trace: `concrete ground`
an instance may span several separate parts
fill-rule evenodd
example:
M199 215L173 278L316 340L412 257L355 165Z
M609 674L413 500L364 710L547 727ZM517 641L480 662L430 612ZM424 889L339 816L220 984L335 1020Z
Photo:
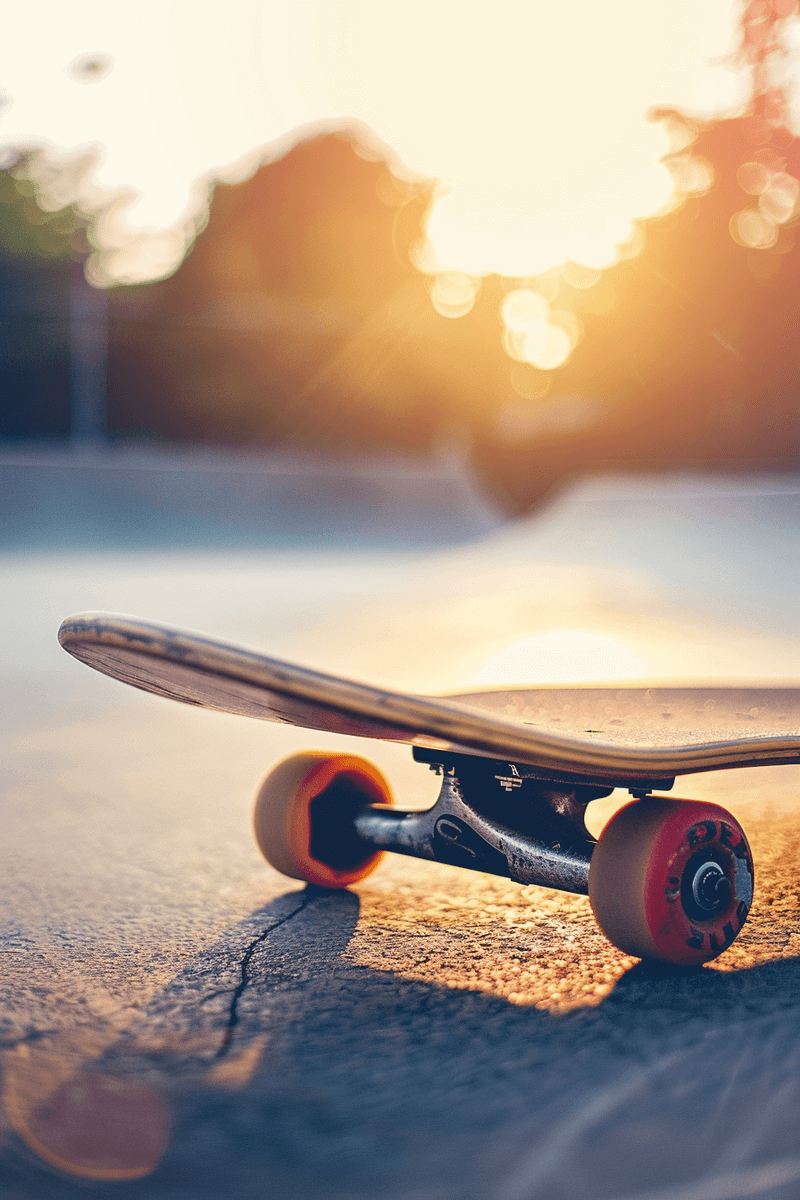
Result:
M800 767L731 771L682 780L678 794L719 799L743 821L756 851L757 901L735 946L707 969L676 972L640 965L609 946L594 924L587 900L433 864L389 857L353 891L334 895L286 880L260 860L249 833L251 795L273 761L300 747L349 747L378 761L404 803L431 803L437 783L404 747L321 735L194 710L134 691L89 671L61 652L54 637L62 616L85 609L131 612L391 686L440 691L478 682L622 677L800 679L800 481L789 479L602 479L578 485L540 515L503 527L456 464L361 463L355 471L307 459L232 460L219 455L8 453L0 457L0 589L2 593L2 835L0 1196L5 1200L122 1195L153 1200L199 1197L334 1197L650 1200L795 1199L800 1193L800 832L796 817ZM592 814L598 828L618 797Z

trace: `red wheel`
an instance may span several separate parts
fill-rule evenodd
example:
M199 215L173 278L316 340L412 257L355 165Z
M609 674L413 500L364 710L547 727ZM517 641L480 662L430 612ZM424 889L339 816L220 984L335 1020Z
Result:
M392 803L392 795L388 784L378 769L365 759L342 753L303 752L284 759L264 778L257 793L254 814L254 830L257 843L266 860L284 875L329 888L342 888L363 878L376 868L382 854L364 850L352 830L352 815L357 809L371 803Z
M649 796L624 806L607 824L593 853L589 873L589 895L597 922L610 941L626 953L643 958L653 958L675 964L693 965L712 960L729 946L741 930L753 900L753 860L745 834L730 813L714 804Z

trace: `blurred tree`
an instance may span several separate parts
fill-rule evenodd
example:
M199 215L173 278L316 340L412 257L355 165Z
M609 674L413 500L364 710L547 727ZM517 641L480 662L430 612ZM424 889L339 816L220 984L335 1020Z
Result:
M20 152L0 167L0 436L67 435L70 409L69 300L70 241L79 225L71 205L56 212L44 212L37 203L29 168L37 152Z
M434 311L425 278L410 265L409 250L421 235L431 194L428 188L406 188L382 163L361 159L347 138L333 136L306 141L241 184L216 188L207 227L174 277L146 287L118 289L113 301L110 383L111 424L119 432L148 430L164 436L267 441L326 447L378 446L424 448L455 422L471 430L476 464L492 490L513 510L535 504L557 481L591 469L661 466L773 467L798 462L797 408L792 380L799 365L792 333L798 319L798 260L792 218L774 226L775 239L763 247L736 243L729 230L738 212L758 210L759 198L744 191L737 175L743 163L758 161L770 183L800 175L798 145L782 126L764 130L748 116L706 124L671 109L656 114L670 129L675 146L669 158L679 188L695 190L668 212L639 223L636 239L617 265L589 282L573 264L532 281L486 279L472 311L455 321ZM583 340L565 366L547 373L509 359L503 349L499 308L506 291L523 283L544 292L554 309L572 312L583 326Z
M429 443L441 421L441 402L416 360L419 328L434 319L423 278L411 265L408 246L421 235L421 222L430 201L430 188L395 179L382 161L367 160L345 135L316 138L297 144L284 158L263 166L243 184L216 186L207 224L181 268L169 279L145 287L117 289L112 300L112 329L109 359L109 424L115 432L147 431L166 437L265 441L332 447L375 445L420 447Z
M117 435L350 449L364 446L424 450L455 425L468 433L477 470L509 510L525 510L565 478L595 469L696 467L773 469L800 463L800 419L797 400L800 251L795 244L800 186L800 148L789 128L781 23L799 7L793 0L747 0L739 57L754 74L751 111L733 119L705 122L671 109L654 114L672 134L671 166L680 203L642 222L617 265L600 274L570 263L535 280L484 279L473 308L455 320L432 306L437 283L412 266L413 249L423 235L434 184L404 181L349 133L309 138L241 183L215 187L207 224L177 273L154 284L112 288L108 381L108 426ZM30 280L51 272L39 293L58 308L67 292L67 245L77 236L73 212L42 213L24 157L1 174L0 232L5 260L24 264ZM7 319L4 356L5 432L17 430L24 410L30 431L62 428L46 405L63 392L66 364L61 325L53 334L19 316ZM545 371L506 355L500 309L506 293L523 286L536 290L583 336L564 366Z
M796 469L800 462L800 343L800 251L795 240L800 218L800 144L788 126L787 57L781 37L782 23L800 9L795 0L749 0L743 10L740 58L752 71L753 100L749 111L736 119L704 122L669 108L653 114L667 123L675 142L667 161L688 194L675 210L639 223L639 244L593 288L575 291L562 279L557 302L579 312L587 330L583 343L565 366L552 373L547 401L521 401L489 413L476 435L475 464L490 488L512 512L528 510L567 478L593 470L628 468ZM573 422L564 419L576 397L589 398Z
M691 157L712 165L714 182L706 195L686 199L678 210L640 223L640 252L607 271L595 288L576 291L563 279L556 302L577 311L585 324L585 339L567 364L552 374L552 389L544 401L515 401L505 423L491 412L476 437L476 462L487 482L510 510L523 510L537 503L556 483L591 470L630 468L786 469L800 464L800 345L795 334L800 325L800 256L795 239L795 218L780 225L756 220L752 246L731 237L741 212L763 215L739 182L744 164L769 162L766 179L800 178L800 144L784 132L755 145L750 117L701 125L675 112L659 114L692 139ZM558 419L576 397L590 398L581 428ZM690 158L685 149L672 159L679 170Z

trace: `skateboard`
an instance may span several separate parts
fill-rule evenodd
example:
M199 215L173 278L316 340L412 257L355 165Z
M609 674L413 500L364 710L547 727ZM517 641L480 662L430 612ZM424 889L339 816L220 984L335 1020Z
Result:
M409 695L326 674L194 634L127 617L88 613L67 618L58 630L62 648L92 668L145 691L201 707L318 730L410 744L414 758L441 776L440 796L428 811L404 810L395 806L389 785L373 763L349 753L305 752L282 760L263 780L255 797L255 839L268 862L287 876L326 888L343 888L367 876L386 850L494 874L518 881L588 895L598 924L610 941L629 955L687 965L708 962L729 947L742 928L752 903L754 874L751 850L738 820L719 805L667 796L678 776L727 768L800 762L800 687L614 685L493 689L442 696ZM613 816L595 842L583 822L588 803L623 788L632 799Z

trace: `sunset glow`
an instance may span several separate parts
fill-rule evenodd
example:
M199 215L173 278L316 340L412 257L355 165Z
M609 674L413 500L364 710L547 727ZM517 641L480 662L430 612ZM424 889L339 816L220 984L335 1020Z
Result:
M491 657L472 677L470 683L490 686L618 681L645 677L648 667L633 650L612 637L582 630L557 630L532 635L505 648Z
M442 181L420 256L434 279L432 304L446 316L462 316L473 304L479 277L491 272L524 280L567 260L589 270L607 267L632 233L632 220L669 204L674 180L659 159L667 149L667 134L645 116L652 105L676 105L710 116L743 104L747 75L730 67L739 9L734 0L676 0L659 5L623 0L601 5L583 0L558 5L501 1L468 4L414 0L395 7L362 0L297 0L289 6L262 0L233 0L224 7L207 0L135 0L113 4L80 0L72 5L18 6L6 15L0 59L0 147L47 145L62 163L96 148L100 163L91 175L72 181L76 200L97 211L115 194L119 200L94 233L109 279L134 280L165 274L176 267L203 217L211 180L238 180L312 130L349 127L390 158L397 174L415 173ZM580 333L550 314L521 329L508 324L509 352L518 360L552 367L569 353ZM737 235L761 245L775 217L761 206L761 225L744 218Z

